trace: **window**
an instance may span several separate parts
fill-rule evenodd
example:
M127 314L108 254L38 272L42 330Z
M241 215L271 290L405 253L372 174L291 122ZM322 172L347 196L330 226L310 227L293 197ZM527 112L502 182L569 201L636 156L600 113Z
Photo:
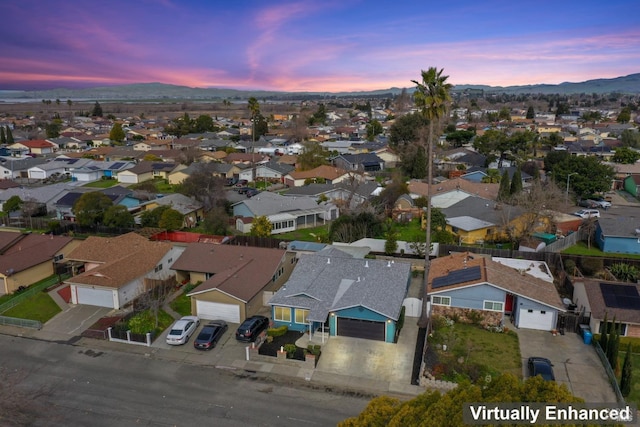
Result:
M57 256L56 254L53 260L54 262L58 262L62 260L64 256L63 254L58 254Z
M433 304L437 305L450 306L451 304L451 298L447 296L432 296L431 299Z
M156 266L154 270L156 272L158 272L162 270L163 268L163 264L160 264Z
M303 309L295 309L295 323L305 324L308 323L307 318L308 318L309 310Z
M274 308L274 320L278 321L289 322L291 321L291 309L288 307L281 307L277 306L275 307Z
M503 310L503 304L502 302L490 301L484 301L483 305L483 309L485 310L502 312Z
M627 324L623 323L619 323L620 329L620 336L626 336L626 334ZM600 321L599 324L599 328L598 333L602 334L604 325L604 321ZM613 331L614 326L611 322L607 322L609 327L609 332ZM616 326L618 326L618 324L616 321Z

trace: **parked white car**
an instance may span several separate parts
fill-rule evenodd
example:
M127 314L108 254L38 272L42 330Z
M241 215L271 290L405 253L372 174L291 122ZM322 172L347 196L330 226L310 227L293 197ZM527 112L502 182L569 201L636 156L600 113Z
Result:
M598 207L606 209L612 206L612 205L610 202L603 199L592 199L594 200L589 200L592 201Z
M194 316L185 316L175 322L171 327L166 339L166 343L170 345L184 345L195 332L200 322L198 317Z
M574 215L578 216L584 219L593 218L599 218L600 214L599 210L595 209L583 209L574 213Z

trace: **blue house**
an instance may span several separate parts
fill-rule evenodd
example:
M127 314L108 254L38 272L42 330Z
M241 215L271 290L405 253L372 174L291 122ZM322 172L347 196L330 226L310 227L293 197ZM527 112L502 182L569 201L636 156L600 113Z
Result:
M427 284L427 296L431 314L449 317L454 315L471 320L471 313L475 312L475 318L479 313L483 325L502 325L509 316L516 327L549 331L556 329L558 313L566 310L556 290L551 273L545 263L503 258L490 259L473 253L460 253L438 258L432 261Z
M314 254L302 254L289 279L274 295L269 302L273 321L275 327L286 325L290 330L309 331L313 334L328 332L329 336L344 336L383 341L391 343L395 342L396 327L411 278L411 267L409 263L369 259L355 259L335 248L329 248Z
M614 218L609 218L599 217L596 225L595 242L603 252L614 253L640 254L640 222L639 218L635 217L618 216Z

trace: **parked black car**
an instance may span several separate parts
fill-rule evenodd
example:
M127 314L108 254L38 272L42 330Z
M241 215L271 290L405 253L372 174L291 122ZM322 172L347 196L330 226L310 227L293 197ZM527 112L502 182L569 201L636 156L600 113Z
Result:
M539 375L544 379L548 381L555 381L554 373L552 367L553 366L550 360L546 358L538 357L529 357L528 362L529 375L532 377Z
M216 320L209 323L203 327L201 331L197 337L194 341L194 348L202 350L208 350L214 348L217 342L227 330L228 326L226 322L221 320Z
M225 183L226 186L234 186L238 181L238 179L236 178L226 178Z
M250 198L260 193L260 191L256 189L252 189L252 188L248 190L247 190L245 194L247 198Z
M256 315L246 319L238 328L236 332L236 338L238 341L253 342L259 336L261 332L268 328L269 324L269 318L262 316Z
M238 194L244 194L249 191L254 189L250 187L240 187L236 190Z

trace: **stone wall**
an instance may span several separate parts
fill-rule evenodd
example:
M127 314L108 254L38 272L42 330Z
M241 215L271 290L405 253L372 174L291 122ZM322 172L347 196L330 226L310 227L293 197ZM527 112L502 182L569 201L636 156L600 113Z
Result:
M503 313L499 312L465 308L441 306L441 305L431 305L432 315L437 315L450 318L451 319L458 317L460 322L467 323L474 323L474 315L481 319L479 323L482 327L500 325L503 319ZM469 314L473 312L477 314Z

